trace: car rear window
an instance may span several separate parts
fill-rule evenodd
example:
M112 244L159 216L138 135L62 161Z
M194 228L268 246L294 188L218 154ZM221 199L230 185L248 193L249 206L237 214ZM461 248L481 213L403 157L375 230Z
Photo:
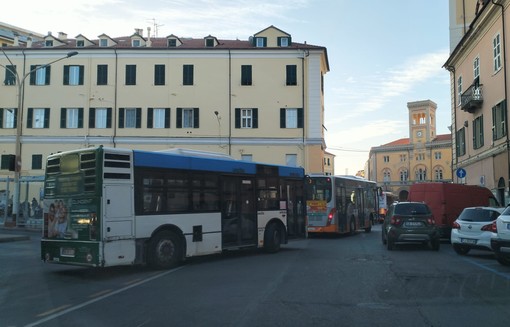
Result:
M483 222L487 222L494 221L501 214L497 211L478 208L477 209L473 208L474 209L464 209L461 214L460 213L459 219L463 221Z
M429 207L425 204L417 203L408 203L410 204L403 203L399 203L395 208L395 214L400 215L422 215L431 214Z

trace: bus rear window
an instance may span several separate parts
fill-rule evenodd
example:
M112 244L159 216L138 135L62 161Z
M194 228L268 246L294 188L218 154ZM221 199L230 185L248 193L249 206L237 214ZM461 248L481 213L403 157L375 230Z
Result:
M329 202L331 201L332 191L332 187L331 178L327 177L308 177L306 184L307 200L319 200Z

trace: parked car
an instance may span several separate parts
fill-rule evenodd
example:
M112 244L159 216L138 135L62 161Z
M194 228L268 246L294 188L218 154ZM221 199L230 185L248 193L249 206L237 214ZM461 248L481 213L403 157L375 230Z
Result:
M491 246L495 254L497 261L501 264L506 266L510 266L510 205L504 209L501 215L495 220L493 232L496 234L491 238Z
M428 205L421 202L396 202L390 206L383 225L382 232L382 242L386 245L388 250L394 250L395 244L412 243L418 243L429 244L433 250L438 251L440 247L440 234L436 226L434 218Z
M472 249L488 250L492 252L491 240L495 235L493 232L495 219L496 220L504 210L504 208L488 207L470 207L464 209L459 216L453 223L451 234L451 243L453 248L457 254L464 255L468 253Z

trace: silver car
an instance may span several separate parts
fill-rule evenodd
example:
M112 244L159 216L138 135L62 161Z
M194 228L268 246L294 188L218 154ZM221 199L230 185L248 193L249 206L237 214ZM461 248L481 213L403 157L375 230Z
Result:
M453 224L451 232L451 243L455 252L461 255L467 254L471 249L475 249L492 251L491 243L491 239L495 234L495 222L502 212L503 212L504 208L491 207L469 207L464 209Z

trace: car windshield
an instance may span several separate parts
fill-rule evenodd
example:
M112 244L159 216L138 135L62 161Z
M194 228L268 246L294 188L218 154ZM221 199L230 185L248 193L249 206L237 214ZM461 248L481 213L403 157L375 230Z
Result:
M399 203L395 208L395 214L400 215L426 215L431 213L427 205L426 204L418 203Z
M462 211L462 212L459 217L459 220L465 221L482 222L487 222L494 221L500 214L498 211L494 210L485 209L479 208L467 208Z

